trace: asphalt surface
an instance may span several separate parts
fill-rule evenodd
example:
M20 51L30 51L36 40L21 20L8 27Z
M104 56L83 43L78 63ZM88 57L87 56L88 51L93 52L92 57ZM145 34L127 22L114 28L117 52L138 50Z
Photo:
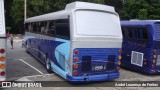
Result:
M26 76L39 75L44 74L48 74L44 66L41 62L36 59L31 55L26 52L24 48L22 48L22 43L19 39L15 39L14 45L14 49L11 49L11 47L9 42L8 40L7 47L7 81L10 81L18 79ZM33 69L33 67L37 69L37 70ZM39 70L41 72L36 71ZM29 64L26 64L27 63Z
M8 42L7 48L8 46L7 55L7 81L19 80L22 81L52 81L56 80L61 81L66 81L56 74L51 74L47 73L47 72L43 64L25 51L25 49L21 47L22 44L21 39L15 39L14 44L14 49L11 49L10 43ZM112 81L160 81L160 75L148 75L144 74L131 70L129 70L125 68L121 68L120 73L120 78ZM104 82L99 83L85 84L81 84L82 87L80 88L79 86L77 90L89 90L92 88L94 90L131 90L142 90L147 88L133 88L111 87L96 87L94 88L92 87L95 85L100 84L106 86L108 82L106 81ZM49 88L46 90L62 90L66 88L64 88L58 87L60 88L55 87L57 88ZM86 88L86 89L83 87L85 85L85 87L90 86L91 86L90 88ZM153 88L148 88L147 89L148 90L152 90ZM158 90L159 90L159 88L155 88L153 89ZM67 88L71 90L74 88L69 88L69 87ZM71 84L67 82L66 82L66 84ZM76 86L72 85L70 86L74 87ZM20 89L14 89L17 90L22 90ZM37 89L40 90L42 89Z

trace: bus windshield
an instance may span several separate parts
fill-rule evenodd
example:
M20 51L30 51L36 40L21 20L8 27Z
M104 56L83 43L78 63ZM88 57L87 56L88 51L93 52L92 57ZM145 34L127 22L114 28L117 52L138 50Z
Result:
M121 34L121 30L119 18L116 14L106 12L94 11L82 10L84 11L80 10L78 10L74 13L76 13L76 29L77 29L76 33L77 35L92 36L114 36L118 37L122 36Z

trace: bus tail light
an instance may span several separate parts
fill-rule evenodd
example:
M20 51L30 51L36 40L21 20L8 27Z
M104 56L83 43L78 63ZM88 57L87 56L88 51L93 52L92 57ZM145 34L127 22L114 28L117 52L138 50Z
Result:
M121 54L120 56L119 54L118 59L121 60L122 58Z
M76 50L74 52L75 55L79 54L79 52L80 51Z
M4 61L5 59L4 55L3 57L2 55L0 58L0 61Z
M3 70L0 74L2 76L6 75L5 74L5 72Z
M120 48L119 53L122 54L122 49L121 50Z
M156 62L156 60L153 60L153 64L157 63Z
M80 59L78 57L74 57L74 61L78 62L77 61Z
M1 64L0 67L2 69L6 68L5 67L5 64Z
M157 49L154 49L154 54L157 54Z
M73 75L77 75L78 73L77 69L76 71L75 69L73 72Z
M121 64L120 60L118 63L118 66L122 65Z
M78 64L74 64L73 66L75 70L76 69L78 68Z
M148 64L146 63L148 62L144 62L144 65Z
M120 69L120 67L117 67L118 72Z
M155 64L152 64L152 68L155 68Z
M147 64L147 60L145 58L143 64L146 65Z
M157 55L152 56L154 57L155 60L157 57Z
M1 54L5 53L5 50L4 49L0 49L0 53L3 53Z
M152 70L153 73L154 71L154 73L158 71L156 70Z

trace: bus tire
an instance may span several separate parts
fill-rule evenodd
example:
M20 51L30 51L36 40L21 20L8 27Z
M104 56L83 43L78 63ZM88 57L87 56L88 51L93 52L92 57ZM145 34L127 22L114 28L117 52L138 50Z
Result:
M47 70L48 73L52 73L51 64L50 60L47 55L45 62L45 66Z
M31 53L29 51L27 47L26 49L26 53L29 54Z

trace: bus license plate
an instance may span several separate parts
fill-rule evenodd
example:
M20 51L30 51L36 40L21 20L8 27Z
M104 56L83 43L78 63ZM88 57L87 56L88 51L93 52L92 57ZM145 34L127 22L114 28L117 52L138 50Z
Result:
M104 66L102 65L100 66L95 66L95 69L94 70L98 71L99 70L103 70L104 68Z

